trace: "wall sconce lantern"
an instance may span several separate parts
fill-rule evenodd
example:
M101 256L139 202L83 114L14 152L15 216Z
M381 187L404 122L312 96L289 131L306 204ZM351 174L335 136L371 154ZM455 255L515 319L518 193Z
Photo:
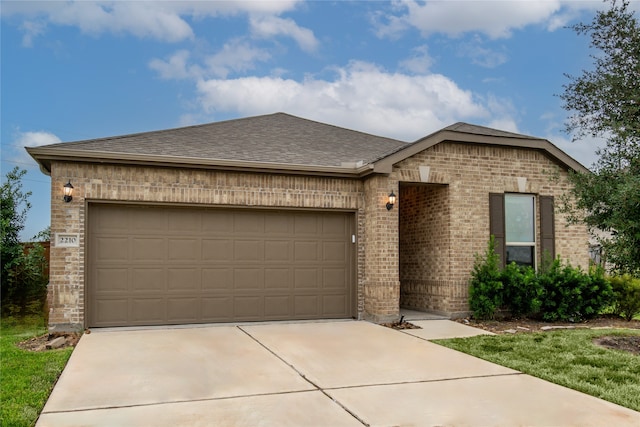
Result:
M72 198L72 195L74 187L73 187L69 180L68 184L65 184L63 188L64 192L64 196L63 198L64 202L71 202Z
M386 206L387 210L391 210L396 202L396 196L392 190L388 197L388 201L386 204Z

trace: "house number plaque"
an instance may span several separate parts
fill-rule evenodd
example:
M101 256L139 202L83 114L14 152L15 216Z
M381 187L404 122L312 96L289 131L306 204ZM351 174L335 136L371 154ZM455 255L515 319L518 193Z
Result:
M56 233L55 246L58 247L79 247L79 234L75 233Z

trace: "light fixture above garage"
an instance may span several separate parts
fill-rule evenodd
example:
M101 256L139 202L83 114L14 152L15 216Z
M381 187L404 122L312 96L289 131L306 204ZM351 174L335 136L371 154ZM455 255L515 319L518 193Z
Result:
M72 198L73 189L74 189L73 185L71 184L69 179L68 183L63 186L64 193L64 197L63 198L64 202L71 202Z
M387 210L391 210L396 202L396 196L392 190L388 197L388 201L386 204L386 206Z

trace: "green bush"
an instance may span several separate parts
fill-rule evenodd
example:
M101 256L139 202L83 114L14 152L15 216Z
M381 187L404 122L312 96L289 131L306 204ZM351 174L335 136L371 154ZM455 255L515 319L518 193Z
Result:
M640 279L635 278L628 274L611 277L610 281L613 291L613 312L623 317L628 321L632 321L633 317L640 314Z
M495 242L492 235L484 255L476 255L469 291L469 305L476 319L493 319L498 310L503 309L508 310L514 317L539 315L546 321L577 321L594 317L599 314L604 307L611 303L613 296L611 285L605 277L603 268L594 268L587 273L568 264L563 264L560 259L544 259L537 273L532 267L520 267L514 263L507 265L503 270L499 266L499 258L495 251ZM619 290L620 301L617 306L620 312L633 312L632 317L640 310L640 284L627 291Z
M6 277L2 284L2 315L16 315L37 314L42 312L46 295L46 288L48 281L46 270L47 263L43 246L35 242L28 250L20 252L6 267Z
M502 306L502 293L503 285L501 279L501 273L499 265L499 258L495 251L495 241L492 235L484 256L476 254L469 290L469 305L474 314L474 318L485 319L492 319L495 315L496 310Z
M604 272L601 268L595 269L586 274L579 268L574 268L569 264L563 265L558 257L547 269L538 273L538 280L542 290L541 304L540 309L543 319L549 321L577 321L594 317L610 302L613 295L611 286L604 276Z
M541 304L542 289L538 280L535 270L529 266L525 267L518 266L516 263L511 263L505 267L501 274L501 279L503 286L503 296L502 298L504 306L514 317L526 316L539 311Z

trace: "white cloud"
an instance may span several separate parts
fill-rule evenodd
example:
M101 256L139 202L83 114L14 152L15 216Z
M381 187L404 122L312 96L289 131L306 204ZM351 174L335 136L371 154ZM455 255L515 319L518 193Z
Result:
M43 131L30 131L26 132L19 132L15 140L15 144L21 147L34 147L58 143L62 141L54 134L49 132Z
M556 14L562 8L562 2L558 0L536 1L525 0L491 1L479 0L462 2L458 1L435 1L419 2L413 0L404 2L395 2L395 10L400 13L387 14L378 20L376 31L379 37L396 36L409 28L416 28L425 36L436 33L440 33L455 37L470 32L482 33L493 39L510 37L512 30L523 28L528 25L546 23L556 19Z
M185 18L201 19L219 16L226 16L242 14L262 16L269 20L269 15L273 15L274 23L284 26L277 34L290 36L304 49L311 49L314 45L315 39L309 30L299 27L292 21L274 17L294 9L300 0L282 1L52 1L18 1L2 2L2 16L20 16L26 18L21 27L24 32L23 44L27 46L31 45L35 37L42 35L47 24L77 27L84 33L98 36L104 33L127 34L142 38L151 38L168 42L176 42L194 38L195 36L192 28Z
M160 75L161 78L166 79L176 79L199 78L203 73L202 68L196 65L188 65L187 63L190 57L190 52L186 50L179 50L165 60L158 59L154 59L149 62L149 67Z
M376 134L412 141L459 120L486 121L495 114L490 108L481 104L474 94L460 88L447 77L437 74L415 76L398 73L390 73L374 65L361 62L352 62L347 67L335 69L336 79L324 80L309 77L300 82L276 77L249 77L233 79L219 79L201 80L196 84L201 105L207 113L236 113L240 115L255 115L282 111L321 121Z
M210 56L205 60L209 72L214 76L226 78L230 72L244 72L255 68L255 62L264 62L271 58L270 54L264 50L257 48L242 40L236 39L225 44L220 52Z
M226 78L232 72L244 72L254 69L257 62L263 62L268 60L272 57L267 51L255 47L240 39L235 39L225 44L219 52L202 58L203 66L190 62L192 54L186 50L179 50L164 60L155 58L149 62L149 67L158 73L162 79L196 79L214 77Z
M295 40L301 49L308 52L314 52L317 48L318 42L312 31L306 28L300 27L291 19L285 19L271 15L265 15L261 16L253 16L250 20L252 32L255 36L266 38L272 38L276 36L282 35L290 37Z
M417 47L413 49L413 54L411 57L400 62L400 66L404 69L411 72L420 74L424 74L428 72L429 68L433 65L433 60L428 53L428 46L424 45Z
M459 47L459 54L463 56L471 59L472 63L487 68L494 68L508 61L508 57L505 48L495 49L490 49L483 47L483 40L477 34L468 41L461 43Z
M35 162L24 148L27 147L35 147L52 144L59 143L62 141L55 134L44 131L32 131L22 132L18 131L15 135L13 143L15 150L12 150L13 154L8 156L9 160L16 162L23 163L35 164Z

